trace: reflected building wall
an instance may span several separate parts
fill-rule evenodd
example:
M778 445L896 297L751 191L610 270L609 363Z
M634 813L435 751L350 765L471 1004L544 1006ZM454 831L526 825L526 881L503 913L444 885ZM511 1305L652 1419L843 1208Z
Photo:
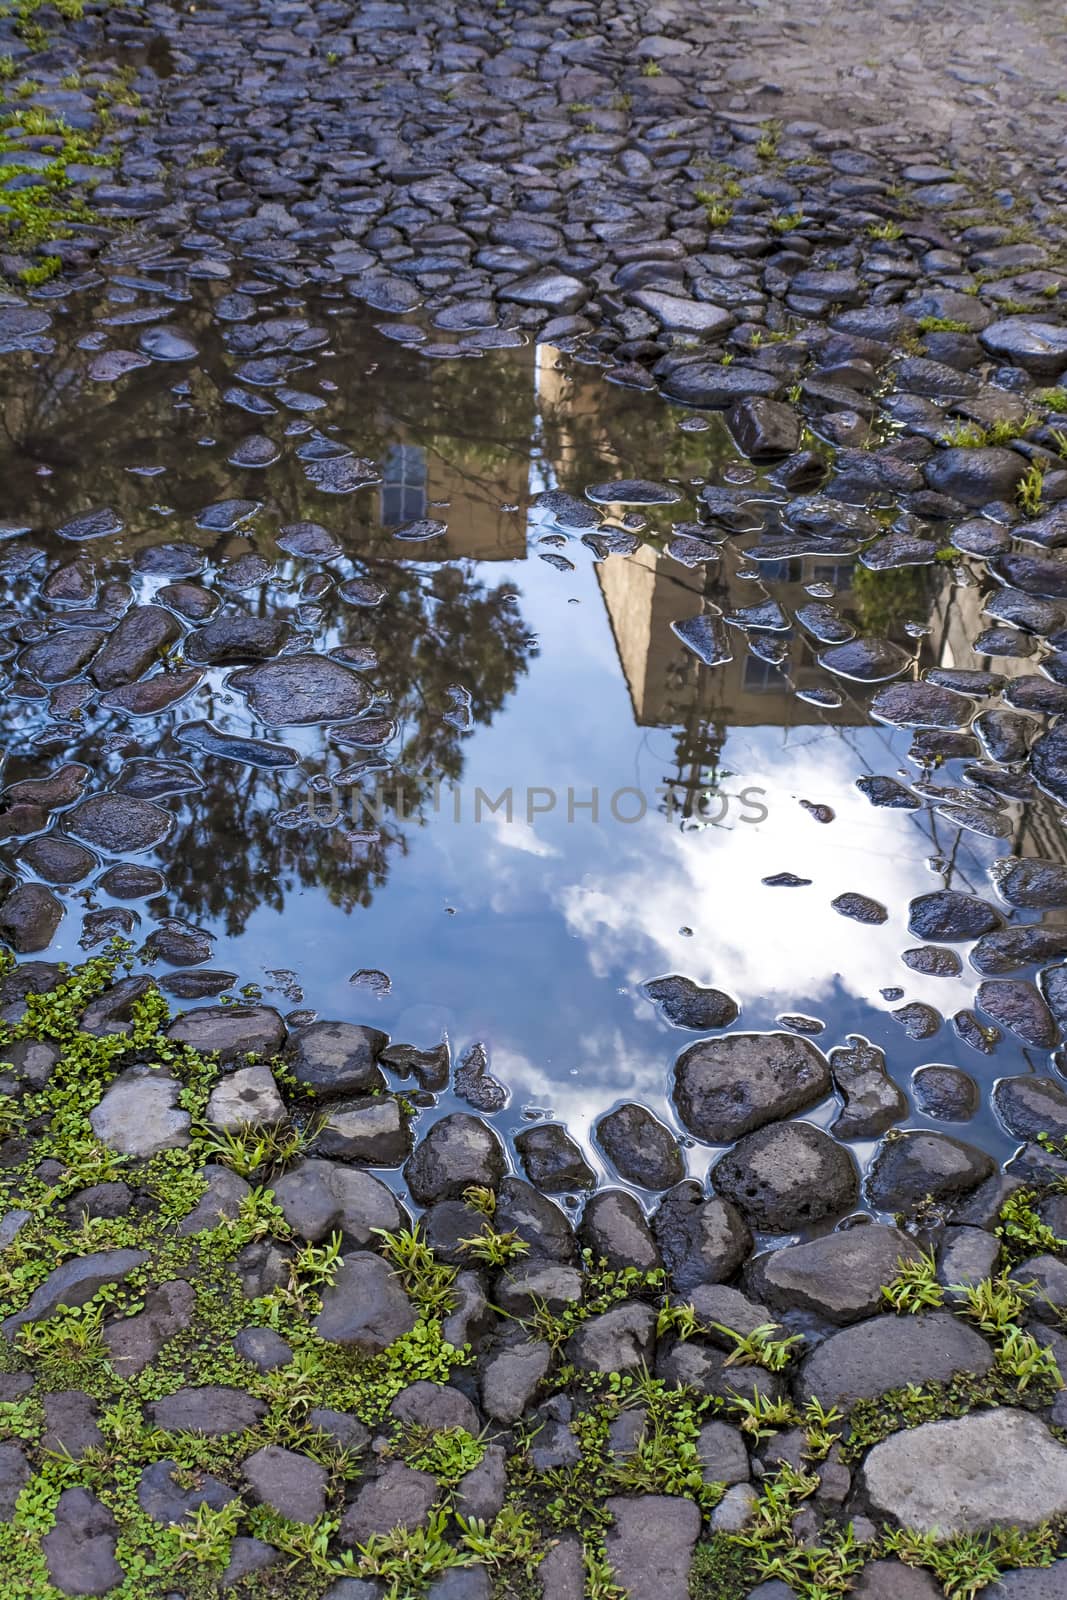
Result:
M716 723L749 726L861 725L866 719L863 708L846 691L840 708L815 707L798 698L797 690L825 685L826 678L801 630L795 629L782 671L750 652L743 630L728 629L734 659L713 668L705 667L675 635L670 624L700 615L707 602L726 612L750 605L765 593L758 582L736 576L736 553L727 541L720 562L690 568L648 543L629 557L609 557L597 565L597 577L637 726L664 727L691 722L695 713ZM559 370L555 351L542 347L538 353L537 381L541 409L553 408L564 420L557 437L556 476L567 482L579 455L579 436L604 416L602 377L578 377L578 369ZM841 587L840 598L846 605L850 565L809 556L776 566L766 577L789 584L788 598L801 605L803 584L829 580ZM635 470L602 424L598 430L600 462L607 475L627 476ZM674 426L674 418L660 411L667 426ZM717 437L708 431L708 450Z

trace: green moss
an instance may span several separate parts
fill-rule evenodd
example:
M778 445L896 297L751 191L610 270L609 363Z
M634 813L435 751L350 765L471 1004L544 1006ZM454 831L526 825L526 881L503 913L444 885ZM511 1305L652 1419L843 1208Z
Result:
M930 1569L944 1590L947 1600L968 1600L997 1580L1001 1572L1014 1568L1047 1566L1054 1559L1059 1541L1057 1530L1047 1523L1029 1532L1008 1528L984 1535L961 1535L945 1540L904 1529L886 1535L885 1551L908 1565Z
M969 333L972 329L967 322L945 317L925 316L918 319L917 326L920 332L932 332L936 331L962 333Z
M745 1600L758 1580L750 1555L732 1537L719 1534L696 1547L690 1574L690 1600Z
M489 1527L456 1514L460 1480L482 1460L486 1441L457 1427L432 1434L393 1419L389 1405L414 1380L443 1384L472 1357L445 1340L442 1321L453 1305L455 1270L438 1262L418 1227L382 1237L381 1248L419 1308L416 1327L378 1356L366 1357L320 1339L313 1324L339 1263L340 1236L313 1245L294 1237L266 1182L250 1192L236 1215L196 1235L175 1232L203 1194L202 1163L214 1149L202 1120L218 1063L166 1038L170 1010L155 990L134 1006L129 1033L96 1038L78 1028L83 1008L131 966L129 948L119 944L65 974L54 992L29 998L23 1020L0 1029L0 1052L17 1037L53 1040L61 1055L47 1086L7 1106L6 1137L26 1139L25 1160L0 1171L0 1205L30 1212L13 1243L0 1254L0 1312L20 1309L53 1266L88 1250L133 1246L147 1252L143 1266L80 1306L26 1326L13 1343L0 1341L0 1370L33 1370L37 1388L29 1398L0 1405L0 1432L21 1442L34 1471L0 1537L0 1600L60 1600L48 1579L41 1546L63 1489L77 1482L95 1491L117 1520L123 1579L112 1600L160 1600L177 1586L189 1600L214 1596L236 1531L253 1532L283 1551L279 1566L244 1582L241 1600L315 1600L341 1575L377 1580L390 1600L416 1600L449 1567L477 1564L489 1571L495 1600L535 1600L537 1567L561 1535L576 1534L582 1546L587 1600L624 1600L605 1557L606 1499L614 1493L689 1496L708 1514L722 1497L723 1485L705 1481L697 1440L707 1418L726 1416L754 1441L795 1425L806 1434L805 1464L764 1477L751 1522L740 1534L718 1535L699 1548L693 1570L693 1600L739 1600L757 1580L782 1577L803 1600L837 1600L872 1553L832 1520L801 1539L793 1524L817 1488L816 1464L839 1442L848 1461L894 1430L989 1405L1046 1406L1060 1380L1021 1325L1027 1292L1004 1278L982 1283L958 1307L996 1347L998 1364L987 1377L905 1389L856 1406L847 1424L837 1412L745 1393L745 1363L781 1368L793 1359L794 1345L767 1329L735 1342L736 1393L728 1399L707 1396L647 1375L589 1375L558 1362L547 1387L571 1399L577 1463L544 1471L534 1466L535 1429L516 1429L504 1509ZM239 1499L223 1512L201 1511L186 1528L162 1530L141 1511L136 1490L145 1466L166 1458L190 1487L206 1472L242 1493L241 1462L268 1443L303 1452L327 1472L326 1513L309 1527ZM340 1517L362 1465L309 1420L317 1406L354 1414L377 1434L382 1453L433 1474L441 1488L438 1507L426 1528L377 1536L354 1550L337 1545ZM134 1061L156 1062L176 1074L196 1131L190 1146L138 1162L118 1156L94 1139L88 1116L116 1074ZM584 1298L558 1315L538 1305L528 1324L558 1352L587 1318L634 1297L655 1307L661 1332L683 1339L707 1334L690 1307L668 1303L663 1272L613 1271L586 1252ZM124 1378L112 1368L102 1334L110 1320L140 1311L155 1288L178 1277L195 1291L194 1313L140 1374ZM189 1384L240 1386L263 1403L263 1416L238 1436L213 1437L159 1428L151 1422L150 1404ZM959 1599L992 1558L1034 1565L1057 1545L1045 1534L1028 1541L1007 1534L993 1552L904 1542L892 1548L950 1580ZM97 1399L103 1443L77 1463L45 1454L43 1396L73 1386ZM154 1201L147 1214L67 1221L63 1202L85 1183L119 1175ZM267 1239L287 1255L288 1279L269 1293L248 1301L233 1267L241 1250ZM998 1223L1010 1255L1047 1243L1034 1188L1011 1196ZM233 1336L248 1327L276 1328L294 1352L286 1366L261 1374L238 1357ZM930 1258L902 1270L886 1297L901 1312L925 1307L939 1291ZM485 1220L480 1242L494 1258L511 1250L493 1228L493 1196L480 1190L467 1197ZM615 1423L638 1410L642 1420L628 1447L613 1447ZM59 1170L45 1179L37 1173L46 1154Z
M0 189L0 240L5 248L30 253L46 240L71 237L72 225L91 222L95 217L84 194L79 193L69 170L75 166L112 167L119 152L105 149L115 106L137 107L141 102L131 86L136 70L125 66L108 77L80 72L65 80L65 86L80 88L92 98L95 125L88 131L70 129L64 120L34 102L42 91L32 75L33 54L16 63L11 56L0 57L0 183L24 176L33 179L25 187ZM63 24L83 17L84 0L57 0L46 8L44 0L6 0L0 6L0 16L17 18L16 31L32 52L50 50ZM55 255L17 270L17 280L27 287L36 287L52 278L62 267ZM48 139L51 158L41 169L19 161L26 139Z

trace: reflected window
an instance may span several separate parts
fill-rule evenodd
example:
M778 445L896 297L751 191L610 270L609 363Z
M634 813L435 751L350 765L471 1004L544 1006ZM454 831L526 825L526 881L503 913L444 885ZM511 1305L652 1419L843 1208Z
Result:
M756 692L765 692L778 691L787 687L787 681L781 669L762 659L750 654L745 657L743 676L744 689Z
M795 581L794 562L787 558L759 563L760 578L764 581L769 580L786 582Z
M381 522L387 526L396 526L424 518L427 510L427 473L426 454L422 447L411 445L392 445L386 455L381 493Z
M850 560L840 562L830 563L815 563L812 576L814 581L827 582L833 585L836 589L849 588L852 582L854 571L854 562Z

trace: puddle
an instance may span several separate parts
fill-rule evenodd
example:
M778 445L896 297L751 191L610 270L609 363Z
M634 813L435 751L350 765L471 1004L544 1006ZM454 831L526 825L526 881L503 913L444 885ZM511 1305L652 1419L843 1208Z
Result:
M1003 855L1065 856L1057 807L1043 796L961 816L958 797L928 793L914 810L872 805L857 779L923 777L907 754L915 735L871 719L873 685L827 672L803 628L752 627L743 609L775 602L784 616L829 598L844 621L899 646L907 682L929 666L1033 672L1027 660L974 657L989 580L948 563L871 574L845 554L751 560L761 535L718 532L702 552L685 532L707 483L780 503L789 497L753 471L715 415L694 431L691 411L604 382L596 366L534 344L434 361L343 300L311 303L264 278L238 299L205 266L201 278L126 271L90 293L38 302L53 313L53 349L4 355L2 469L5 524L29 530L0 544L7 688L2 713L5 784L84 762L92 794L117 789L162 807L175 819L169 838L127 858L164 874L141 898L117 898L100 879L115 858L87 839L95 858L76 883L54 889L65 910L47 957L77 960L116 930L164 955L151 968L168 987L215 998L204 972L234 974L280 1010L369 1023L424 1049L448 1035L455 1061L479 1042L510 1101L493 1119L507 1133L545 1115L566 1121L599 1171L619 1181L591 1143L594 1120L622 1100L641 1100L684 1136L690 1173L701 1176L718 1151L685 1135L666 1094L675 1056L702 1034L667 1024L641 985L673 973L726 992L741 1010L734 1031L823 1023L815 1042L826 1051L859 1034L881 1049L906 1094L917 1067L958 1066L978 1082L981 1108L972 1122L903 1121L958 1134L1004 1159L1014 1146L986 1108L997 1077L1041 1068L1045 1055L1006 1034L992 1056L967 1047L947 1019L973 1004L978 977L965 960L959 976L925 976L905 965L908 901L944 886L990 898L989 865ZM333 654L348 700L320 722L306 717L298 669L271 682L245 654L214 663L176 626L165 648L163 709L131 716L128 685L34 678L15 651L110 627L130 601L162 600L206 613L212 602L175 586L213 594L219 609L276 629L277 665ZM916 1001L946 1018L928 1038L912 1039L892 1013ZM700 617L724 661L706 667L674 627ZM105 508L122 532L80 541L56 533ZM585 493L624 478L670 486L672 503L642 503L642 491ZM878 923L832 909L840 895L865 895L889 913ZM963 790L966 760L947 760L925 773L937 790ZM100 378L117 347L156 354L115 381ZM8 871L35 880L23 836L3 847ZM77 561L61 584L66 600L41 595L45 575ZM549 489L575 497L583 513L536 503ZM829 1127L839 1107L831 1097L805 1115ZM143 336L174 325L194 346Z

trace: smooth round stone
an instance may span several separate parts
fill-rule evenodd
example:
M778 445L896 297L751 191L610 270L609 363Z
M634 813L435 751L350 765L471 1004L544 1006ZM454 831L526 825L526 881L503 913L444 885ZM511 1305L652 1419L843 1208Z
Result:
M735 1000L718 989L701 986L683 975L673 975L651 980L642 985L642 991L657 1007L661 1016L673 1026L699 1031L704 1031L728 1027L739 1016L739 1006Z
M712 1169L713 1188L734 1204L753 1228L774 1233L791 1232L826 1217L846 1213L859 1198L859 1178L852 1155L827 1133L807 1122L783 1122L759 1129L743 1137Z
M912 658L907 651L885 639L867 638L854 640L827 648L819 653L818 661L825 669L842 678L862 682L882 682L898 676L909 667Z
M89 797L66 814L64 820L66 830L85 843L111 853L137 852L149 849L166 839L174 827L174 818L169 812L147 801L127 796L106 794Z
M933 1064L916 1069L912 1076L912 1092L916 1108L928 1117L941 1121L967 1121L974 1115L978 1108L980 1098L978 1086L968 1074L959 1069L946 1065Z
M962 970L962 963L956 952L929 945L924 945L903 951L901 958L905 965L912 970L927 976L950 977L958 976Z
M830 1069L822 1052L803 1038L790 1033L736 1033L694 1043L679 1056L674 1071L674 1097L682 1122L694 1135L710 1143L726 1143L779 1118L786 1117L818 1101L830 1090Z
M264 722L274 726L311 724L353 718L367 707L373 693L355 672L328 658L307 654L294 656L235 672L227 679L228 685L246 696L252 709Z
M264 469L280 459L281 451L266 435L253 434L248 436L237 445L228 457L229 464L248 469Z
M138 340L141 351L156 360L163 361L187 361L195 359L198 354L197 345L187 336L166 326L158 326L144 330Z
M288 553L308 560L332 560L342 553L342 547L339 541L323 527L310 521L285 525L280 530L276 540L279 547Z

